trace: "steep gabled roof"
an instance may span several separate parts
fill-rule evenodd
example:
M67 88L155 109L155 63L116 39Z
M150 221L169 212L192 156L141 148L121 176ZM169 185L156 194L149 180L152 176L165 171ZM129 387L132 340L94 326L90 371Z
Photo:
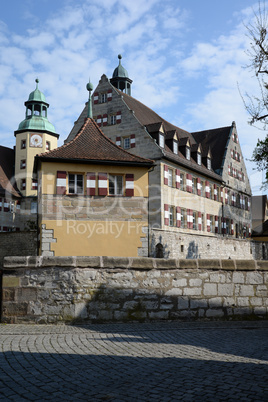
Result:
M117 92L123 99L129 108L129 109L134 111L136 117L141 124L147 127L147 126L152 124L156 124L160 122L163 124L165 132L176 130L180 139L186 137L190 138L191 143L195 143L195 139L193 138L191 133L184 130L170 123L164 119L151 109L140 102L134 98L121 91L116 88L114 88Z
M193 132L192 134L196 142L201 143L203 151L203 154L206 154L210 147L212 155L212 167L214 171L221 169L224 155L226 147L228 143L229 136L232 129L232 125L227 127L217 128L216 129L206 130L198 132Z
M76 162L77 163L84 163L88 162L93 163L120 165L147 166L153 165L153 161L132 154L114 144L109 138L105 136L93 119L87 118L79 132L73 140L60 147L45 153L40 154L35 157L36 160L49 161L63 161L66 163ZM34 169L36 172L36 161Z
M16 183L13 183L14 170L15 158L15 152L13 149L2 146L0 146L0 195L5 195L6 192L16 197L20 197L20 195L17 188Z

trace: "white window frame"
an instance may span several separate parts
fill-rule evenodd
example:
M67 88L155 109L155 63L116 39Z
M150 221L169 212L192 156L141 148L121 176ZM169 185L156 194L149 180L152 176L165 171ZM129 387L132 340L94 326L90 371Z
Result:
M107 93L102 93L101 96L101 103L106 103L107 101Z
M111 115L110 118L111 125L116 125L116 115Z
M197 161L198 165L201 165L202 164L202 160L201 155L198 151L197 156Z
M173 141L173 152L176 154L178 154L178 142L177 141Z
M175 210L174 206L169 206L169 211L168 209L169 215L169 226L175 226Z
M169 168L168 169L168 186L173 187L173 170Z
M84 178L83 174L79 173L78 174L74 173L69 173L68 176L68 194L83 194L84 192ZM82 187L79 186L79 183L82 178ZM74 185L73 190L70 185L71 181Z
M125 149L129 149L131 148L130 137L126 137L124 138L123 139L123 148Z
M164 148L164 135L160 134L159 135L159 146L162 148Z
M208 157L207 160L207 169L210 170L211 170L211 158Z
M123 196L124 180L124 179L123 175L110 175L109 173L109 195L122 196ZM112 188L111 183L112 185L113 183L113 191ZM120 182L121 180L121 184Z
M186 159L189 160L190 160L191 156L190 149L187 145L186 150Z

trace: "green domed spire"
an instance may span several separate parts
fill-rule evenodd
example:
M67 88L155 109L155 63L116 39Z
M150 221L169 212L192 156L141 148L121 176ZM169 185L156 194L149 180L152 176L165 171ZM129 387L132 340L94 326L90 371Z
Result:
M27 101L25 102L26 110L26 115L24 120L20 123L17 131L33 130L36 131L44 131L54 133L56 133L55 128L47 119L47 110L49 106L43 93L38 89L38 85L39 81L38 78L35 80L36 84L36 89L32 92L30 94Z
M118 67L114 69L113 75L110 81L113 86L126 93L131 96L131 87L132 81L129 77L127 71L121 64L122 55L120 54L118 55L119 63Z
M127 71L121 64L122 55L120 54L118 55L119 63L118 67L114 70L113 74L113 78L119 77L123 77L128 78L128 73Z
M44 95L38 88L39 79L37 77L35 81L36 83L36 89L34 91L30 93L28 100L28 102L31 101L37 101L46 103L46 99Z

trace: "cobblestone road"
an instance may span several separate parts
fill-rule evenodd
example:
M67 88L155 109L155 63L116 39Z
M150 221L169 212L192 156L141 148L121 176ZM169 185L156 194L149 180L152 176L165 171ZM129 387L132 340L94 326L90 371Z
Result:
M57 401L217 401L268 401L268 322L248 323L176 323L126 324L115 324L80 326L66 326L0 325L0 345L1 349L0 368L0 401L12 400L17 401L29 400L36 401L50 400Z

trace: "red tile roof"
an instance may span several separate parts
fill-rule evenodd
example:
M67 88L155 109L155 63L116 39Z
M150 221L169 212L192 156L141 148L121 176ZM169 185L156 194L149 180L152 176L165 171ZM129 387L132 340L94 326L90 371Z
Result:
M65 162L77 162L79 163L86 162L120 164L128 164L143 166L149 166L153 164L152 160L143 158L132 154L114 144L109 138L105 136L93 119L87 118L80 130L74 139L60 147L45 153L40 154L36 156L36 159L51 161L56 160L61 160Z

